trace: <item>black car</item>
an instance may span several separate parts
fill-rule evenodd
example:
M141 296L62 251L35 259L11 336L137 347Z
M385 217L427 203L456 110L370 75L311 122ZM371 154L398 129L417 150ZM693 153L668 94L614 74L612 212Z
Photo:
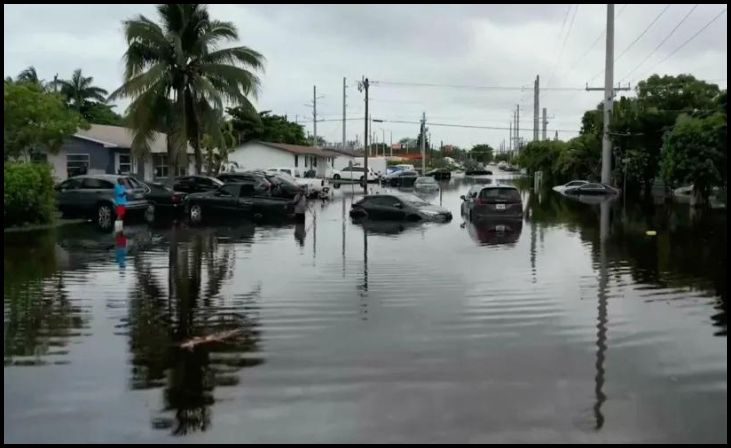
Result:
M416 171L397 171L390 174L384 178L384 184L389 186L398 187L411 187L419 176Z
M350 216L358 219L365 218L377 220L416 221L449 221L453 218L451 212L441 207L433 205L413 195L407 195L383 194L368 196L353 204L350 212Z
M243 172L239 173L226 173L218 175L218 179L224 183L240 183L252 185L257 193L262 194L267 194L271 192L273 185L267 178L264 172Z
M250 184L233 183L224 185L217 190L201 193L194 193L187 196L185 202L186 215L194 225L200 223L205 219L214 218L227 218L244 216L258 219L267 218L282 218L291 215L294 210L294 203L290 199L257 194L254 187Z
M174 191L171 187L158 183L142 181L137 180L144 185L146 191L145 196L149 204L146 214L148 222L164 215L173 217L179 215L183 210L186 193Z
M295 183L286 173L272 172L260 172L265 175L266 179L272 184L271 193L272 196L290 199L293 199L298 193L303 191L303 188Z
M173 190L175 191L187 193L197 193L218 190L224 183L218 179L209 176L197 175L193 175L191 176L182 176L175 179L173 185Z
M493 175L492 171L483 169L477 169L473 170L469 170L465 172L466 177L467 176L488 176Z
M443 169L435 169L426 173L426 176L428 176L432 177L436 180L450 180L451 178L451 173L449 170Z

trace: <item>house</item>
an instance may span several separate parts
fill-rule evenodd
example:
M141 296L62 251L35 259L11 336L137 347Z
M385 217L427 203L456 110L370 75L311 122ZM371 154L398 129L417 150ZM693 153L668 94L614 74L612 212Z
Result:
M149 144L151 154L138 164L130 150L134 135L131 129L119 126L92 124L89 129L81 129L72 136L66 139L57 154L41 154L42 158L52 165L56 181L62 181L69 177L80 174L100 174L133 173L148 181L162 179L172 175L184 175L193 171L194 167L192 147L187 146L188 162L185 168L180 168L177 173L171 173L168 164L166 137L163 133L155 132Z
M232 149L228 155L228 161L234 163L242 170L260 169L264 170L275 167L294 167L301 168L305 171L311 169L315 170L317 177L328 177L328 170L332 168L336 158L341 157L339 153L317 147L257 141L250 141Z

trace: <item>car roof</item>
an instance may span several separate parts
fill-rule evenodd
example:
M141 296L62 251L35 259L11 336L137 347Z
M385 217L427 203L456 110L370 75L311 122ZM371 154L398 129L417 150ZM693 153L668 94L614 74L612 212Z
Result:
M513 185L502 184L499 184L495 185L485 185L480 187L480 190L491 189L507 189L518 190L518 188Z
M83 175L74 176L68 179L78 179L91 178L104 180L115 181L120 178L130 178L130 175L106 174L85 174Z

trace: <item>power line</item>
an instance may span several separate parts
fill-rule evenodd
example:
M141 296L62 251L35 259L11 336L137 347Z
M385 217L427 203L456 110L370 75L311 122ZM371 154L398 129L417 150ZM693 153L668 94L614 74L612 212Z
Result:
M634 68L628 73L620 79L620 82L625 79L626 79L638 69L654 55L657 51L674 33L698 6L696 3L690 10L670 32L655 48L653 51Z
M510 127L498 126L490 126L468 125L441 123L428 122L427 125L429 126L446 127L465 128L476 129L499 130L510 130ZM383 119L382 121L386 123L413 124L419 124L421 123L416 121L396 120L391 120ZM579 130L573 130L557 129L554 131L565 133L579 133Z
M558 65L564 52L566 43L571 32L572 31L576 16L578 11L579 5L575 5L574 12L571 19L568 30L566 34L562 43L558 58L556 60L553 68L544 89L547 88L552 80L553 76Z
M590 54L593 49L600 41L606 34L606 27L597 37L592 43L586 51L572 64L570 69L566 74L570 74L583 59ZM624 10L628 6L625 3L620 9L617 14L617 18L619 18Z
M533 86L487 86L465 85L456 85L446 84L428 83L393 81L373 81L374 86L377 82L381 85L386 85L420 87L452 88L461 89L486 90L519 91L533 91ZM585 87L556 87L552 88L542 88L542 90L569 91L583 91Z
M694 34L664 58L658 62L653 65L648 71L649 73L656 67L666 61L696 37L700 34L719 18L727 12L727 8L725 8L721 11L702 27Z
M633 47L649 30L671 6L671 4L667 4L663 10L648 24L645 28L614 60L615 63ZM595 78L603 73L603 69L592 76L592 78L587 83L591 83Z

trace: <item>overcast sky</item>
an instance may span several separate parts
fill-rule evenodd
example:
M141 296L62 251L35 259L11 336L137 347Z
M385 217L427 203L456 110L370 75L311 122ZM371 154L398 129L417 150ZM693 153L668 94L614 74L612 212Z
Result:
M317 84L319 117L326 120L342 117L342 78L347 77L348 117L363 118L363 98L355 83L364 75L379 83L371 87L371 111L374 119L417 122L425 111L433 140L467 147L484 142L496 147L509 136L507 130L442 127L438 123L507 128L516 104L521 104L521 137L532 138L533 80L540 74L542 87L566 87L603 86L606 13L605 5L320 5L210 5L212 17L231 21L238 27L241 42L264 54L267 60L257 107L307 122L307 131L312 132L312 87ZM68 78L76 67L95 79L96 84L110 91L121 85L124 44L121 21L141 13L157 21L155 7L150 5L4 5L4 76L12 76L32 64L43 79ZM692 5L640 5L615 5L615 81L635 83L653 72L672 74L689 73L726 87L727 65L727 14L722 15L686 45L664 60L723 10L727 5L699 5L686 17ZM601 92L547 90L541 93L540 105L548 109L550 137L557 128L561 138L571 138L579 130L581 113L601 101ZM388 141L418 135L418 124L374 123L373 128ZM318 134L330 141L341 141L341 121L318 122ZM347 121L348 139L363 138L363 121ZM446 87L442 85L497 87L526 87L525 91ZM625 54L621 53L657 18L653 25ZM385 82L438 84L442 87L389 84ZM626 75L643 61L642 65L626 79Z

